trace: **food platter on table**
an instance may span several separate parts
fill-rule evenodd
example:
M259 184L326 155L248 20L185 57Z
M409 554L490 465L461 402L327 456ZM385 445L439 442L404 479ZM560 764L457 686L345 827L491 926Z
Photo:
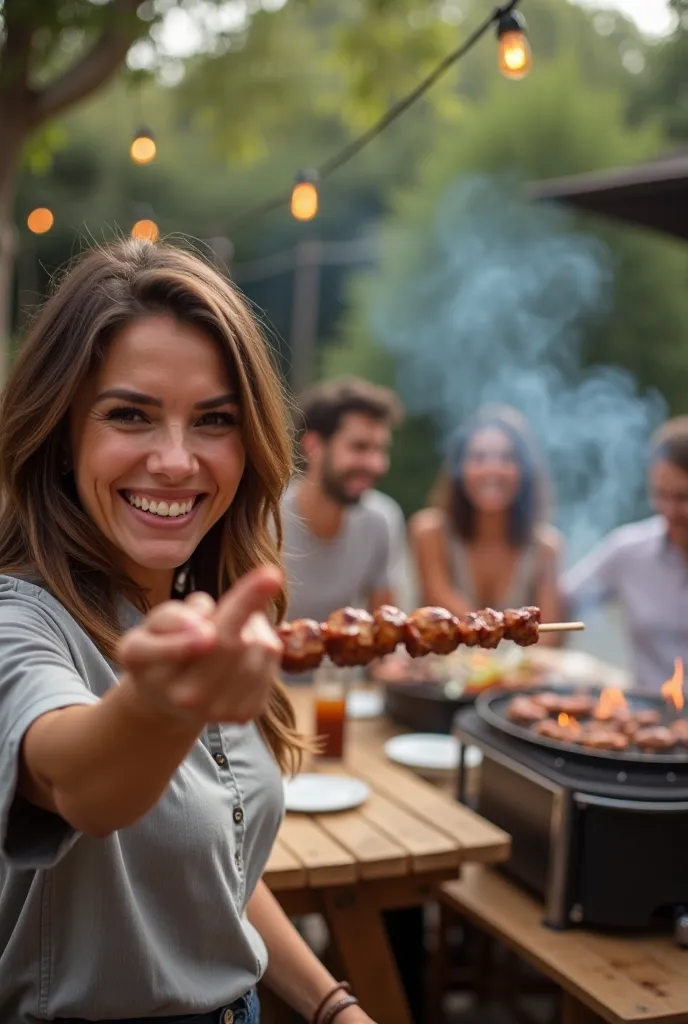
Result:
M370 669L370 678L384 685L386 713L398 724L428 732L450 733L454 716L460 708L472 703L479 694L495 687L513 689L548 684L555 674L550 666L542 664L537 654L506 644L500 650L467 649L461 648L448 655L412 659L403 651L388 656Z

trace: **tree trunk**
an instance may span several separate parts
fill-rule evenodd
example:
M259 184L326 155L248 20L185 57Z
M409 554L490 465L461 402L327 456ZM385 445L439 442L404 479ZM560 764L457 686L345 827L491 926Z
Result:
M4 384L8 368L11 348L11 322L14 268L18 244L18 237L13 218L14 188L17 169L25 133L17 123L10 120L7 111L0 106L0 387Z
M4 384L9 364L13 278L18 238L13 222L14 186L23 146L32 132L46 121L59 115L101 87L121 67L130 46L146 26L135 15L141 0L112 0L107 9L110 15L94 44L57 78L42 88L33 88L30 81L31 52L35 33L40 24L36 19L37 6L22 0L1 0L4 33L0 35L0 106L0 387Z

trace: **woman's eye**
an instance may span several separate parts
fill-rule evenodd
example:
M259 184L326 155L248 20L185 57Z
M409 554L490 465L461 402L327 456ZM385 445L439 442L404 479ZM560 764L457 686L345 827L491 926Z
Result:
M137 423L146 422L146 417L140 410L134 407L117 407L109 411L106 415L107 420L118 422Z
M200 426L217 427L222 427L226 428L238 425L238 418L235 413L225 412L210 412L203 415L199 421Z

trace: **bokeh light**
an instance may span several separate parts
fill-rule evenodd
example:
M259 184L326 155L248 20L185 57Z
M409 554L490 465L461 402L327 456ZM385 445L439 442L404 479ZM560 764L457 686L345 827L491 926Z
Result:
M37 207L30 212L27 218L27 225L30 231L35 234L45 234L54 226L54 216L51 210L46 207Z

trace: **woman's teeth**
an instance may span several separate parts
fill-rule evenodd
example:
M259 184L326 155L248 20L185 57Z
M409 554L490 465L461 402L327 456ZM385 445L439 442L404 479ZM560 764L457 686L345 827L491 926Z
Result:
M164 517L176 517L187 514L191 511L197 498L193 498L180 502L174 501L169 503L163 500L160 501L150 500L146 498L127 494L127 498L130 504L135 507L152 514Z

